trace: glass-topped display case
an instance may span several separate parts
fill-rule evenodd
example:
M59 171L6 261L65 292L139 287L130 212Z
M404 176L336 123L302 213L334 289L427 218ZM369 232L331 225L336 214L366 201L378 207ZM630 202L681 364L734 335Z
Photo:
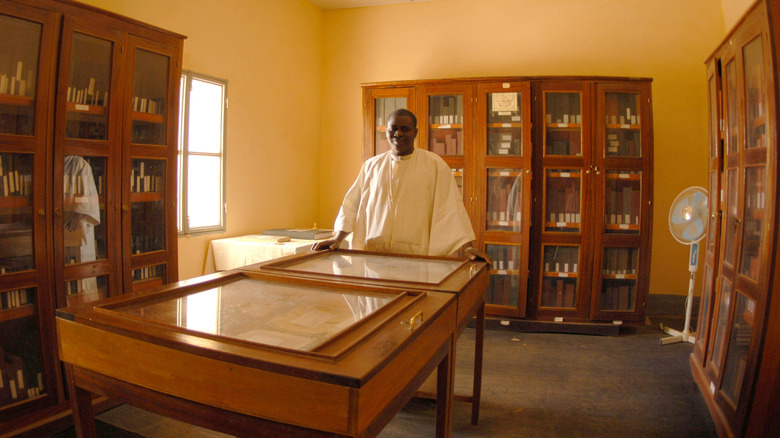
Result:
M73 408L79 410L80 427L89 427L91 413L80 398L90 396L83 388L195 424L241 436L261 430L275 436L297 435L312 430L343 436L363 436L377 433L413 394L424 378L436 369L442 375L437 393L439 407L438 430L448 436L451 402L452 340L456 310L455 295L448 293L391 289L368 284L344 286L319 282L304 282L285 275L271 277L249 272L227 271L215 275L187 281L144 293L109 298L90 306L76 306L58 310L59 351L75 393ZM206 415L192 417L191 412L210 412ZM289 397L304 390L307 397Z

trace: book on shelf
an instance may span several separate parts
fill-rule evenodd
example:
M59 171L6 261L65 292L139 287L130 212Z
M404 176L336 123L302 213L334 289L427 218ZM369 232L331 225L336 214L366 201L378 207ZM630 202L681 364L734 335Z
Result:
M283 228L279 229L270 229L261 231L263 235L285 236L296 239L315 240L327 239L333 236L333 230L329 229L307 228Z

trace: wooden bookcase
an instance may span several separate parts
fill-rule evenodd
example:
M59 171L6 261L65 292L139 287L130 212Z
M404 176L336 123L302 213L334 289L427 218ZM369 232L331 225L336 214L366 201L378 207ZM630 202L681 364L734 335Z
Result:
M780 18L780 1L757 1L707 61L710 132L709 163L710 221L704 256L704 279L695 346L690 359L693 375L706 401L719 434L724 437L775 436L780 435L780 382L776 377L780 365L780 304L773 294L780 290L780 282L776 274L779 270L777 219L778 182L777 178L778 150L777 137L778 91L775 87L778 73L777 31Z
M389 105L394 109L406 106L419 117L417 146L438 153L450 166L462 189L463 198L477 237L477 246L495 259L487 294L487 313L494 316L569 321L643 321L648 282L652 204L652 122L649 79L590 77L499 77L395 82L364 84L365 159L388 149L379 147ZM595 254L594 260L579 264L581 254Z
M183 36L68 0L4 0L0 2L0 354L3 383L0 393L0 431L12 433L37 425L42 435L65 427L71 421L55 343L54 309L177 280L175 200L176 192L176 134Z

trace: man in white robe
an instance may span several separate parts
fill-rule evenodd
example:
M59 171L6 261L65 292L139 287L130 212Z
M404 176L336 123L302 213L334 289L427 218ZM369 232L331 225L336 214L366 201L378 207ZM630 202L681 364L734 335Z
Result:
M461 247L474 241L475 237L457 185L450 168L437 154L413 147L417 133L416 116L404 108L394 112L388 117L386 134L391 147L389 151L371 158L364 163L356 180L345 196L334 225L336 236L333 240L323 241L314 246L315 250L338 248L345 238L352 232L351 248L404 254L446 256L457 252Z

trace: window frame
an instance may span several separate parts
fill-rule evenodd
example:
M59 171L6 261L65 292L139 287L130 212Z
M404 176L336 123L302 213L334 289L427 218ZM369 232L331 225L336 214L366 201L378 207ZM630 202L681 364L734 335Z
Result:
M195 235L226 231L227 202L226 197L226 155L227 133L228 87L228 80L187 70L182 70L180 78L180 102L179 129L177 143L177 231L179 236ZM190 152L188 147L189 133L190 95L193 79L223 86L222 130L221 147L219 153ZM193 228L189 226L188 211L188 159L190 155L220 157L220 171L221 197L222 205L219 212L220 224Z

